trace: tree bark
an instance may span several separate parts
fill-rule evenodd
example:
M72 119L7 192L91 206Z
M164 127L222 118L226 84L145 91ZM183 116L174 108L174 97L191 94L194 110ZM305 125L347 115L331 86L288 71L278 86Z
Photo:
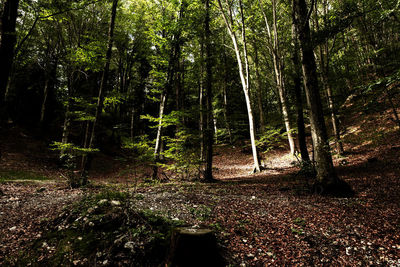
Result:
M308 10L305 0L293 0L292 2L295 15L295 23L301 49L303 73L305 81L305 88L308 105L310 106L310 115L311 131L314 147L316 173L317 177L316 190L320 193L347 193L352 194L353 192L350 187L337 177L333 164L328 139L324 118L317 76L315 59L313 51L313 45L311 40L308 16Z
M228 18L223 9L222 5L221 0L218 0L218 5L222 14L234 47L235 52L238 65L239 73L245 98L248 114L249 126L249 130L252 150L254 165L254 172L260 172L260 166L259 159L255 142L255 134L254 121L251 103L250 94L250 80L248 59L245 27L245 23L243 11L242 1L239 0L239 6L240 10L242 35L243 51L243 60L241 52L239 48L238 41L233 26L233 16L231 8L227 0L226 3L228 10ZM242 61L244 60L244 68Z
M212 171L213 155L214 133L214 128L213 130L214 122L213 118L212 97L212 49L210 39L211 34L210 25L210 5L209 0L205 0L204 2L206 13L204 22L205 32L204 31L205 36L204 38L205 42L206 58L205 57L206 70L205 87L206 95L206 99L207 115L205 139L206 145L206 166L204 176L205 181L214 181Z
M298 52L299 48L296 31L294 23L292 26L292 39L293 51L292 60L294 67L294 78L293 76L294 83L294 87L296 102L297 119L298 135L298 139L299 147L301 155L302 162L310 162L309 154L307 148L305 128L304 118L303 111L303 105L301 85L301 74L299 58Z
M17 38L16 35L16 21L18 13L19 0L6 0L4 4L3 14L1 20L1 33L0 56L0 114L0 122L6 119L4 107L6 90L13 63L14 58L15 46Z
M260 74L259 60L258 53L257 45L254 41L255 59L254 57L256 75L257 83L257 101L259 113L260 132L262 135L265 131L265 120L263 108L262 103L262 82Z
M320 56L320 63L322 82L326 92L327 96L328 104L330 112L333 131L335 138L336 146L338 154L340 155L344 154L343 144L342 144L340 136L340 130L335 107L332 90L329 80L329 56L328 39L322 44L321 44L319 48ZM324 7L323 6L324 16L325 16L327 12L327 5L326 1L323 1ZM316 21L315 26L316 24L317 31L319 31L318 17L316 14ZM317 4L315 1L315 8L317 11Z
M163 126L162 128L164 114L167 100L170 93L173 87L174 78L175 74L175 70L176 62L178 61L181 54L181 33L179 30L174 36L172 45L170 55L167 71L167 77L165 85L161 95L159 111L159 125L158 123L156 142L154 150L154 164L152 178L157 180L158 176L158 166L157 164L160 160L162 145L162 134ZM181 8L180 8L178 20L182 18L184 11L185 4L181 2Z
M223 112L226 129L227 129L229 138L229 143L231 144L233 143L232 132L230 126L228 115L228 100L227 93L228 77L227 62L227 58L225 48L226 47L224 45L223 49L223 56L224 68L224 72L223 89L222 87L223 93L222 91L223 97ZM223 38L224 40L223 39L224 44L225 45L225 38Z
M106 58L99 89L95 115L93 123L91 128L90 137L88 145L88 149L92 149L94 145L96 135L96 131L98 123L100 119L100 116L102 112L104 104L104 92L107 86L108 80L109 70L112 54L112 50L114 38L114 32L116 16L117 12L118 0L113 0L111 12L111 18L109 26L107 47ZM90 153L83 162L83 166L81 174L82 180L82 185L85 185L87 182L87 173L90 168L92 157Z
M283 63L282 61L278 35L277 25L276 4L277 4L275 0L272 1L273 20L272 27L272 32L269 25L267 17L262 7L261 0L259 0L259 5L262 11L262 12L266 26L269 42L268 46L272 56L274 68L276 86L277 86L278 93L280 105L284 122L287 133L290 150L292 155L296 154L295 153L295 145L293 137L289 114L289 110L287 100L285 89L285 84Z

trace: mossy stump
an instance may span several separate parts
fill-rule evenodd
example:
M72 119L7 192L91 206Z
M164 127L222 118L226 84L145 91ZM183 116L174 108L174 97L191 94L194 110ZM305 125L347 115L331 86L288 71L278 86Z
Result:
M182 267L189 266L193 267L202 266L214 267L225 266L224 261L217 246L216 239L212 230L205 228L183 227L175 228L171 237L171 246L166 266Z

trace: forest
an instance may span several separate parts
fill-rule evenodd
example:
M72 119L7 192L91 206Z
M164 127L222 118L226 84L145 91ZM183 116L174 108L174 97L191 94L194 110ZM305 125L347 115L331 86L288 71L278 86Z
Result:
M400 266L400 0L394 0L50 0L0 0L0 266L353 266Z

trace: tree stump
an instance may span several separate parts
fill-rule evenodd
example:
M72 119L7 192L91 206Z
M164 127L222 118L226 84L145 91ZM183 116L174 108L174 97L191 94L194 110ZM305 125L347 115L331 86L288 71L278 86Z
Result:
M171 245L169 255L166 266L182 267L189 266L193 267L202 266L214 267L225 266L224 260L220 253L219 248L218 250L216 239L211 229L190 227L180 227L175 229L174 230L171 239Z

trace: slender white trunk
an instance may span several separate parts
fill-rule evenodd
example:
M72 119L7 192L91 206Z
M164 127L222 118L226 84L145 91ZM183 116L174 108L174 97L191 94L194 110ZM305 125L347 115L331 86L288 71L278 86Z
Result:
M44 88L44 92L42 105L41 110L40 123L42 124L44 120L46 104L48 96L48 91L49 79L46 79Z
M218 4L226 25L233 44L238 65L239 73L243 91L244 92L247 109L248 112L249 128L254 165L254 170L259 173L260 169L260 165L256 145L255 141L256 141L255 135L254 122L250 96L249 87L250 83L249 68L247 52L244 15L243 13L242 4L241 0L239 0L241 17L242 36L243 48L243 54L244 62L245 66L243 68L242 57L241 52L239 48L237 38L235 33L233 30L233 20L232 11L227 0L226 3L228 8L229 22L226 15L223 10L222 4L220 0L218 0Z

